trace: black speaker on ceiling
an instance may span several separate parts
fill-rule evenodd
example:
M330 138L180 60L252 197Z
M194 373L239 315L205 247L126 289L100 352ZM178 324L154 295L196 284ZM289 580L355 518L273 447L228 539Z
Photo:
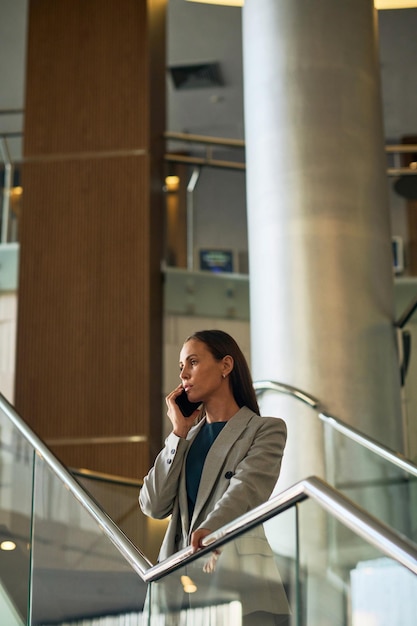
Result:
M169 69L175 89L180 90L223 86L223 81L221 75L219 64L215 62L197 64L172 66Z

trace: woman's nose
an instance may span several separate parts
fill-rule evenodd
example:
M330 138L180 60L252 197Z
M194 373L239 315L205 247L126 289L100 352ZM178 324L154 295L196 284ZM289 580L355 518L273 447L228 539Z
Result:
M188 377L189 376L187 370L186 372L186 368L183 368L180 373L179 375L181 380L187 379Z

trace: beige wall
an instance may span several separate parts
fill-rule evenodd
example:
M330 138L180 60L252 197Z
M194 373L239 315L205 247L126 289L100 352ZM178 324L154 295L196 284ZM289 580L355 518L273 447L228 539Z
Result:
M16 345L17 296L18 294L11 292L0 293L0 392L12 405L14 400L15 353Z

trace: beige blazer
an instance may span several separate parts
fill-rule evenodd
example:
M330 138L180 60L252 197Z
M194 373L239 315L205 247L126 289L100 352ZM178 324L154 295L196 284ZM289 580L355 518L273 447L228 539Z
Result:
M146 515L159 519L171 516L158 559L162 560L190 544L191 533L200 526L214 531L267 500L270 496L278 479L287 434L285 422L278 418L259 416L246 407L242 407L226 424L209 450L203 469L192 519L189 524L185 472L185 462L191 443L204 423L204 419L191 429L186 440L170 433L152 468L144 479L144 483L139 495L140 508ZM224 549L218 560L215 577L219 577L222 570L231 568L241 576L246 572L251 576L255 565L259 577L263 572L280 584L280 593L274 592L270 608L263 597L251 598L249 593L243 598L244 612L270 609L278 613L288 613L289 609L272 553L261 526L255 529Z

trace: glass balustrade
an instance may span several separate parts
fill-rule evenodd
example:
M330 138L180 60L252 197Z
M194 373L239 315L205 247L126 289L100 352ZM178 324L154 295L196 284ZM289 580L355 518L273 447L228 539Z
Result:
M34 452L33 438L27 439L0 408L0 527L3 546L15 549L0 551L0 623L5 626L414 626L417 613L417 550L377 524L316 478L279 495L280 513L276 513L276 498L264 505L262 522L253 518L230 538L219 533L220 543L178 563L167 573L163 571L164 564L148 567L143 559L141 576L113 536L104 516L102 523L91 513L92 503L102 501L120 523L131 517L141 519L137 503L138 484L123 484L123 481L99 481L86 477L95 500L80 501L80 494L40 449ZM337 440L338 462L332 467L341 489L367 501L378 517L388 517L392 525L407 518L398 512L403 499L396 492L404 477L379 463L373 468L373 456L365 461L361 453L347 447L345 440ZM397 563L392 548L412 551ZM143 528L135 539L146 541L152 530ZM346 469L351 463L354 467L350 473L351 483L346 483ZM113 483L121 482L121 496ZM360 482L365 469L368 480Z
M309 499L297 505L298 511L299 557L298 561L300 594L296 626L386 626L390 625L413 626L417 615L417 576L409 570L385 555L317 505L314 501Z
M108 616L140 616L148 587L97 521L67 487L53 470L25 439L0 408L1 455L0 460L1 484L0 497L0 623L5 626L39 626L87 620L89 624L96 617L102 620Z
M417 476L401 468L338 431L325 422L324 426L326 441L326 480L352 500L367 510L371 514L417 543Z
M302 470L305 474L294 476L293 483L303 479L307 475L318 475L328 482L370 513L402 534L417 543L417 466L411 462L367 437L347 424L327 414L321 413L320 404L307 394L303 400L303 391L282 385L273 381L263 381L257 384L261 409L264 414L285 414L285 411L269 410L275 401L280 408L282 402L297 402L300 408L299 413L300 420L320 420L319 437L323 437L324 463L318 466L314 459L314 467L311 471L307 469L307 460L303 465ZM402 463L395 464L393 457Z
M0 623L9 626L19 626L27 623L30 580L31 507L32 503L32 489L34 458L33 449L18 432L0 409Z
M142 482L104 475L98 473L73 470L73 474L77 480L119 527L134 545L145 553L146 557L154 564L157 560L159 550L169 520L158 520L149 518L142 513L138 503L139 490Z
M335 518L312 500L305 500L289 510L242 534L237 538L221 547L218 555L208 552L150 585L148 600L151 611L151 626L356 626L385 626L396 624L403 626L414 626L417 612L417 576L409 570L386 555Z
M36 456L34 476L35 480L33 514L32 565L33 590L32 595L32 624L60 623L77 619L90 619L99 616L142 612L147 586L141 579L91 516L80 504L41 458Z
M235 539L220 547L219 553L208 552L156 582L150 583L149 604L151 611L151 625L222 626L252 626L266 626L270 624L295 624L289 614L296 595L296 580L295 541L285 542L285 553L281 548L280 538L286 527L294 524L294 509L280 515L272 524L268 522L244 533Z

